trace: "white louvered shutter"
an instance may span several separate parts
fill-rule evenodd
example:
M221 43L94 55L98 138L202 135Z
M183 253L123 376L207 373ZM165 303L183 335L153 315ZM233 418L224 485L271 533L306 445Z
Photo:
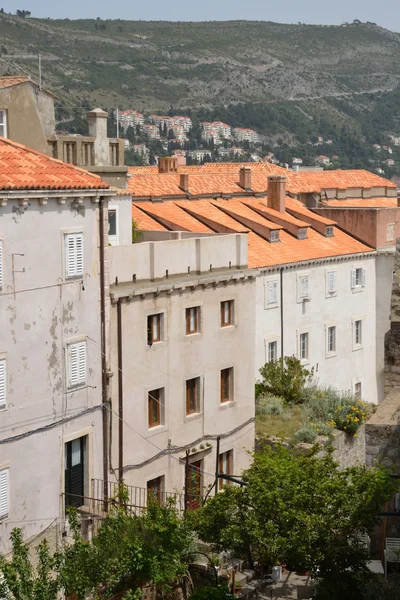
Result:
M3 283L3 243L1 239L0 241L0 290L2 289Z
M65 245L66 275L67 278L77 277L83 275L83 266L84 262L83 251L83 233L75 233L65 235Z
M68 374L69 376L68 387L73 387L85 384L86 380L86 342L80 342L68 345Z
M0 408L4 407L6 403L6 362L3 358L3 360L0 360Z
M300 278L300 296L301 298L305 298L308 297L308 276L304 276Z
M336 291L336 272L334 271L330 272L328 272L328 293L335 293Z
M83 275L84 268L83 267L84 263L83 248L83 234L79 233L81 234L76 234L75 238L76 242L76 276L80 276Z
M356 287L356 269L352 269L351 272L351 287L354 288Z
M366 279L366 269L364 268L362 268L361 273L362 273L361 284L364 288L365 285Z
M0 471L0 518L7 516L9 511L9 469L4 469Z
M268 304L277 303L278 299L277 296L277 282L276 280L274 281L269 281L268 284Z

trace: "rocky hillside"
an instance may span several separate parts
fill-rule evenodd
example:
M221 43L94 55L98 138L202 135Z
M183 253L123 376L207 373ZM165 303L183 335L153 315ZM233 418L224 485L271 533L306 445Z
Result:
M134 107L140 110L162 110L170 108L192 108L240 102L318 100L322 98L340 98L357 102L357 97L367 93L375 94L397 88L400 80L400 36L373 24L356 24L341 26L287 25L265 22L250 22L244 21L185 23L108 20L37 20L0 14L0 73L28 72L37 77L37 54L41 52L44 81L65 103L85 103L92 105Z

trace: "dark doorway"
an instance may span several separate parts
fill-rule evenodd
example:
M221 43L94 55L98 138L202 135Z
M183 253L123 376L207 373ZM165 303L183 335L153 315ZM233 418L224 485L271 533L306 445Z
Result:
M84 504L84 471L85 437L81 437L65 444L65 506L66 508L70 506L79 507Z

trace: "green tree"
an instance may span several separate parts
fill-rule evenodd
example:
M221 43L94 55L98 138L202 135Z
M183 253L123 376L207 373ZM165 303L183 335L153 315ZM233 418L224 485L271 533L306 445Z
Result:
M263 454L256 454L252 465L242 477L246 485L242 487L229 486L190 516L201 539L212 544L215 550L230 549L246 557L250 548L254 558L268 569L283 560L291 569L309 569L316 577L336 582L351 569L354 574L366 572L367 553L360 540L360 535L370 530L379 520L378 514L385 502L391 497L393 490L389 475L384 470L359 467L340 470L329 454L323 457L317 456L317 448L303 454L283 447L267 448Z
M57 600L58 593L61 588L61 581L57 571L58 563L57 557L51 554L46 540L42 541L37 548L37 566L35 570L31 563L27 544L23 542L21 529L16 528L11 532L12 550L12 560L8 561L0 555L0 572L4 576L0 583L0 598L7 600Z
M307 370L295 356L286 356L276 361L267 362L259 371L263 380L256 382L256 396L263 394L271 394L282 397L288 402L302 402L302 393L306 384L311 381L313 374L313 370Z

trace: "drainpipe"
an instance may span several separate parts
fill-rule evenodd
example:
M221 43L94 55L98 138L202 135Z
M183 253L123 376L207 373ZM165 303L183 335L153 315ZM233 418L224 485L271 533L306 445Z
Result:
M104 198L101 197L99 201L99 231L100 253L100 308L101 330L102 375L102 402L103 406L102 417L103 458L103 489L104 509L108 511L108 416L107 412L108 408L107 391L107 366L106 343L106 325L105 296L105 258L104 235Z
M119 432L118 441L119 445L118 452L118 462L119 482L122 483L123 479L123 374L122 370L123 366L122 355L122 300L118 298L117 305L117 325L118 347L118 403L119 425Z
M284 332L283 311L283 268L280 268L280 325L281 345L282 373L283 375L284 363L283 365L284 349L284 340L283 336Z

